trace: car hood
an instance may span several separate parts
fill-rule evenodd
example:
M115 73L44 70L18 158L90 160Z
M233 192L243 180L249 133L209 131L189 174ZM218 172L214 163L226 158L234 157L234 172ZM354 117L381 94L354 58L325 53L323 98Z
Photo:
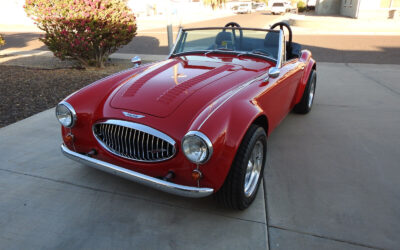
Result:
M210 85L217 84L229 76L230 81L234 80L229 86L229 88L248 80L264 71L269 64L264 61L256 60L232 58L232 56L226 58L206 56L185 56L171 59L158 63L152 65L123 84L112 94L110 104L113 108L133 111L147 114L159 117L166 117L170 115L187 99L196 92L203 88ZM204 103L206 103L216 94L202 91L204 98ZM237 77L232 78L232 74L237 74ZM224 89L218 89L220 93ZM210 88L210 91L215 91Z

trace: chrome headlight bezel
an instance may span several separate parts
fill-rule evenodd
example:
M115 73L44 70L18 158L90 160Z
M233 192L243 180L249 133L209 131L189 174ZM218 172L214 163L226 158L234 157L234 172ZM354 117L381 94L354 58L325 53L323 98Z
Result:
M68 103L64 101L61 101L57 106L55 111L56 115L57 118L61 125L68 128L72 128L75 125L77 118L76 112L72 106ZM70 117L70 122L68 123L63 123L61 118L60 117L61 112L62 112ZM66 108L67 112L65 112L65 108ZM64 110L60 110L63 109L64 109ZM68 114L66 113L68 112Z
M183 153L187 159L193 163L198 164L203 164L207 162L211 157L213 152L213 147L211 142L208 137L204 134L198 131L189 131L183 138L181 144L181 146ZM186 143L190 143L188 141L189 139L193 139L198 141L199 142L206 148L206 152L205 156L197 160L196 160L192 157L190 157Z

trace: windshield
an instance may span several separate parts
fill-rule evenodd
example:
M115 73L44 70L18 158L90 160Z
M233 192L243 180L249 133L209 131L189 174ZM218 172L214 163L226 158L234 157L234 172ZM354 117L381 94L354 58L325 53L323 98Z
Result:
M210 29L196 29L182 30L182 33L175 47L173 54L206 52L215 52L241 54L254 54L254 55L267 57L271 59L277 60L279 47L279 31L272 31L257 29L218 28L212 28Z

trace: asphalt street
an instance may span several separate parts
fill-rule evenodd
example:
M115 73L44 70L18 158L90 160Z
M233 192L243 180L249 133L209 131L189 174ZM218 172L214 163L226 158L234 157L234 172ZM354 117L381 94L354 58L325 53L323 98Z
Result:
M364 35L334 34L330 35L324 34L293 34L293 41L302 44L303 48L311 50L316 61L323 62L356 63L385 64L400 64L400 36L390 35ZM128 44L120 49L117 53L167 55L169 51L167 37L166 28L156 28L158 29L144 30L139 31L137 36ZM245 27L265 28L276 22L277 18L281 18L268 13L256 12L257 13L238 15L205 21L185 25L185 27L199 27L222 26L229 22L236 22ZM35 33L4 33L7 43L2 49L31 50L47 50L43 43L38 40L39 34ZM179 27L174 27L174 37L176 34Z

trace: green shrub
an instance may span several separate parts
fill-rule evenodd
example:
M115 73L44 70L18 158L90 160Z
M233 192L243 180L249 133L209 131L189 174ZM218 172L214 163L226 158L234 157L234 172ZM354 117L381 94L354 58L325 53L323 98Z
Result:
M40 38L43 43L53 52L55 56L63 60L69 57L75 59L84 67L91 66L104 67L104 63L110 54L114 52L120 47L130 42L136 34L136 18L126 4L126 0L54 0L50 1L46 0L26 0L24 8L26 12L35 22L41 30L45 31L45 35Z
M298 12L304 12L306 9L306 5L303 1L299 1L297 4Z
M1 34L0 37L0 46L3 46L5 44L5 40L3 38Z

